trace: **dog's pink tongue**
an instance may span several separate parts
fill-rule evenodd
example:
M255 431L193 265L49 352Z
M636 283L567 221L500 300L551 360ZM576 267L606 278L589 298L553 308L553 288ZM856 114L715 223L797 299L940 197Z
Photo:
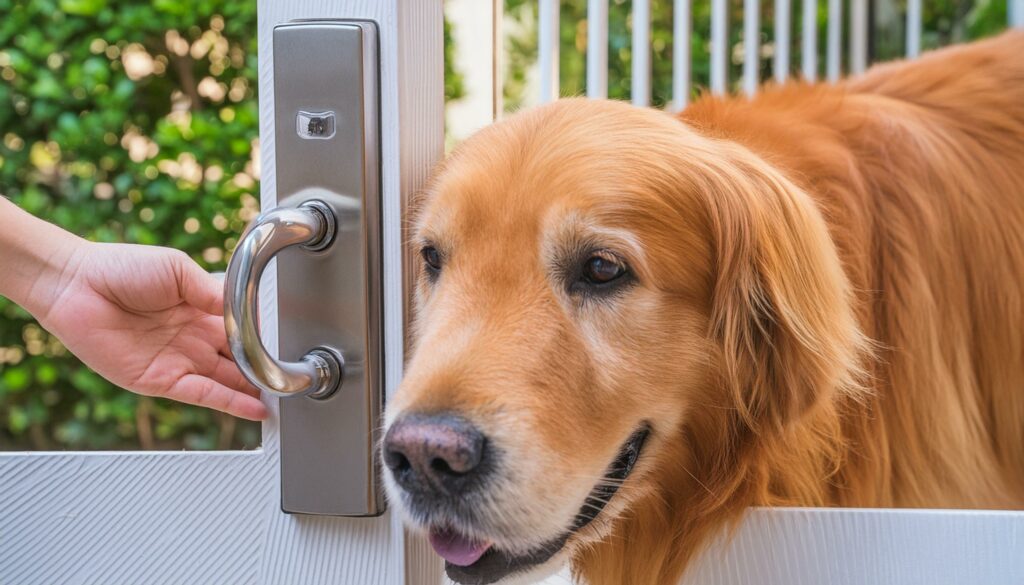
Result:
M454 565L465 567L471 565L484 555L491 546L491 542L474 541L450 529L432 529L429 534L429 541L436 553Z

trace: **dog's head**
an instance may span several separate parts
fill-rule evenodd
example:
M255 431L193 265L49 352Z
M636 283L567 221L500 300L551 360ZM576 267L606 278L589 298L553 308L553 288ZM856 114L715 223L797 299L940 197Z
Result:
M557 566L577 546L601 538L641 495L653 489L659 466L672 464L658 455L677 445L687 424L737 424L757 435L779 430L850 381L859 340L842 271L822 217L808 196L752 153L734 144L703 137L667 114L612 102L566 100L515 116L484 130L460 146L438 171L417 216L413 238L418 257L413 350L400 391L388 406L383 456L390 501L415 525L429 531L433 547L446 558L449 576L463 584L530 579Z

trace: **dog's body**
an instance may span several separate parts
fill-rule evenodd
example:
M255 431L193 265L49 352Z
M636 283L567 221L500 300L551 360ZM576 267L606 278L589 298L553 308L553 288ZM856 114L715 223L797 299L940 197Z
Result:
M419 239L426 248L440 250L445 266L419 285L417 345L403 389L389 409L389 422L408 412L458 412L480 428L501 458L495 459L475 514L455 508L420 509L392 485L393 500L430 528L442 522L489 546L519 553L566 533L560 547L589 585L672 583L706 541L753 505L1024 508L1024 57L1024 32L983 42L933 53L913 62L884 65L839 85L794 84L767 90L750 100L702 98L675 120L664 114L603 102L569 101L518 116L471 139L441 170L419 224ZM651 431L636 462L604 511L582 523L575 513L628 436L639 428ZM561 277L580 263L597 268L597 278ZM606 266L620 262L626 283Z
M681 119L705 134L743 144L788 176L814 199L821 210L853 291L860 329L875 343L868 371L866 395L841 395L785 433L785 438L762 445L740 459L734 476L704 494L698 485L681 492L670 487L694 482L686 473L666 474L661 494L671 505L651 501L638 516L624 520L613 536L587 552L579 565L591 583L666 583L681 572L686 558L703 536L705 524L693 510L730 516L749 505L965 508L1024 508L1024 57L1024 34L1014 33L994 40L927 54L920 60L875 67L865 75L834 86L798 84L768 91L752 100L703 98L684 112ZM677 534L676 542L665 544L664 535ZM716 457L712 442L704 460Z

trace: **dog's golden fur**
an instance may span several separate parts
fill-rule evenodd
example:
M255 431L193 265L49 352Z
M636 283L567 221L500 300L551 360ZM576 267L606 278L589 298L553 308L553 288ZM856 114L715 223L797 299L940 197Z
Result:
M544 538L568 522L625 437L643 420L653 432L638 467L596 522L569 541L572 566L590 585L672 583L703 544L753 505L1024 508L1024 57L1024 32L1012 32L991 40L930 53L917 61L884 65L838 85L791 84L764 90L752 99L703 97L678 117L617 103L569 99L513 117L478 134L458 149L439 172L417 228L418 240L437 243L446 255L445 273L433 284L423 279L418 290L417 338L406 381L389 411L455 409L465 413L513 457L502 514L533 519L487 534L514 543L530 525ZM626 256L637 281L620 299L589 304L564 293L552 272L572 247L594 239Z
M997 39L931 53L917 61L884 65L837 86L796 84L768 90L753 100L703 98L684 112L681 119L703 134L744 145L811 195L824 219L853 293L849 303L874 351L862 354L865 393L818 381L827 398L796 422L768 419L775 432L752 425L745 402L736 399L736 413L707 411L709 420L685 430L694 474L709 488L677 489L694 480L678 469L659 478L661 499L640 506L614 530L617 536L588 550L575 566L593 583L663 583L679 573L708 530L750 505L970 508L1019 508L1024 506L1024 59L1024 34L1015 31ZM820 309L821 291L808 282L795 292L821 322L809 326L807 351L815 358L846 369L856 346L845 322ZM753 373L795 375L793 361L777 350L778 371L755 343L747 351ZM797 385L770 379L765 391L787 397ZM726 250L735 249L737 235L718 234ZM786 258L782 271L808 261L799 255ZM677 535L672 545L663 545L665 534ZM811 245L831 249L826 240Z

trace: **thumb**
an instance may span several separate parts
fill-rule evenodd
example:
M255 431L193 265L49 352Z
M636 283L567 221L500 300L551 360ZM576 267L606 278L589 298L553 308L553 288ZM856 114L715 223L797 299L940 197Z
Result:
M183 255L179 269L179 289L183 300L198 309L210 314L219 316L223 315L223 286L220 279L208 273L186 255Z

